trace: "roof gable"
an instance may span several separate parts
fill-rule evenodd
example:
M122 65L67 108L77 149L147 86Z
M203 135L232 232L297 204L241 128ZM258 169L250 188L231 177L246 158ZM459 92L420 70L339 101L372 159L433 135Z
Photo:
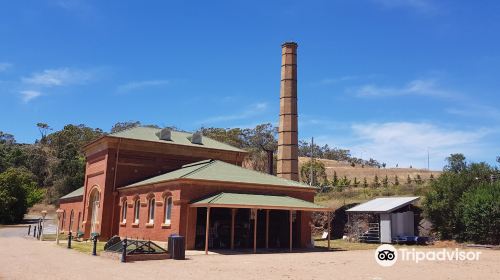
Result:
M217 181L252 184L269 185L291 187L314 188L305 184L256 171L248 169L221 161L217 160L207 160L185 165L179 169L145 180L123 187L121 188L127 188L140 186L178 179L184 178L188 179Z
M388 213L392 211L408 205L413 203L421 197L384 197L382 198L377 198L348 209L347 212L361 212L382 213Z
M315 204L311 202L287 196L250 194L232 193L219 193L219 194L191 203L191 206L196 207L205 207L209 206L222 207L230 207L239 206L247 208L248 207L256 207L264 209L298 209L314 211L329 210L329 208Z
M202 138L202 144L196 144L191 142L192 133L176 131L171 131L171 140L161 140L159 136L161 129L148 127L135 127L118 132L106 135L110 137L114 137L138 140L155 142L159 143L180 145L213 149L223 150L246 153L246 151L238 148L215 140L204 136Z
M84 187L81 187L61 197L60 199L66 199L73 198L81 196L83 196L84 191Z

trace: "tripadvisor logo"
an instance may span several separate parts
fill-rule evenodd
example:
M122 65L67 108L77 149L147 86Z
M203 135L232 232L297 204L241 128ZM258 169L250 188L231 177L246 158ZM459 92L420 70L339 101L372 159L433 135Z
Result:
M375 259L378 264L382 266L387 267L394 265L396 263L398 255L395 247L391 245L387 244L383 244L378 247L375 251Z
M395 264L399 257L400 261L408 261L418 263L422 261L478 261L481 253L480 251L464 250L456 248L452 250L447 249L433 250L421 250L402 248L398 250L393 246L388 244L382 244L375 251L375 259L378 264L384 267L389 267Z

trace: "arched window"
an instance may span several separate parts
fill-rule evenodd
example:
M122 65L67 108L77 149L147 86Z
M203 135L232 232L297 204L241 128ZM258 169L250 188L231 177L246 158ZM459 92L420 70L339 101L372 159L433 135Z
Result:
M122 223L126 223L127 207L127 202L125 199L122 204Z
M140 201L138 198L135 202L134 215L134 223L138 224L139 222L140 203Z
M155 200L156 199L152 198L149 200L148 223L152 224L154 223L155 207Z
M80 230L80 224L81 216L81 212L78 212L77 227L77 232L81 231Z
M66 210L64 210L63 214L63 218L61 222L61 227L64 232L64 223L66 220Z
M165 198L165 204L164 202L165 208L165 217L164 222L166 225L170 225L171 221L172 205L173 205L172 201L172 197L170 196L169 196Z
M74 212L75 211L71 210L70 215L69 225L68 230L69 231L71 232L72 231L74 216Z

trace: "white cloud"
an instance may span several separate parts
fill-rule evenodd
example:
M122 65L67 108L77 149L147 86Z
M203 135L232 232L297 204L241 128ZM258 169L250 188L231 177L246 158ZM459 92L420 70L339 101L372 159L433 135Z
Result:
M423 96L428 96L446 98L455 98L461 96L457 93L441 88L438 84L436 80L432 79L416 79L411 81L405 85L401 87L382 87L372 84L360 86L360 87L354 90L355 95L359 97L379 97L402 96L418 95Z
M24 83L35 85L51 87L56 86L64 86L78 84L84 84L92 80L94 75L91 71L85 71L76 69L64 68L57 69L48 69L41 72L35 73L29 77L21 78Z
M166 85L170 84L170 80L146 80L144 81L136 81L125 84L118 86L118 91L121 92L127 92L139 90L150 87L157 87Z
M245 109L245 110L238 113L228 115L224 115L216 116L206 119L201 122L203 124L217 123L231 121L248 119L255 116L259 115L267 111L268 107L268 103L262 102L261 103L257 103L250 106Z
M23 102L26 103L27 103L36 98L40 96L42 94L38 91L30 90L25 90L20 92L22 99Z
M480 128L473 130L456 130L443 128L430 123L396 122L388 122L386 123L374 123L356 124L352 125L353 139L350 140L356 144L350 148L356 154L363 151L365 157L372 157L380 161L387 162L389 166L393 166L398 163L400 167L410 165L424 167L426 166L427 154L427 149L430 148L431 158L431 167L435 167L441 168L443 164L443 160L451 153L463 153L466 155L473 155L480 156L484 154L482 139L496 131L490 129Z
M419 12L426 13L433 13L437 11L437 7L434 2L433 2L429 0L372 0L372 1L381 5L385 8L408 8Z
M6 71L7 70L12 67L12 64L11 63L7 63L3 62L5 63L0 63L0 72Z
M446 109L445 111L450 114L466 117L484 118L492 120L500 120L500 111L497 107L487 106L488 105L475 104L471 102L463 104L459 107L451 107Z
M329 85L336 84L352 80L355 80L359 78L358 76L340 76L342 77L330 78L325 78L318 83L324 85Z

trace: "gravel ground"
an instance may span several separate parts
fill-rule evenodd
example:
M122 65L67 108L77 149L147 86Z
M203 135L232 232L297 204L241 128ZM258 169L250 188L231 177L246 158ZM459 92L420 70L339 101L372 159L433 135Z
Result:
M122 263L101 257L95 257L56 246L54 242L41 242L23 236L26 232L26 228L16 227L2 227L0 231L0 279L146 279L218 279L322 279L500 279L500 250L481 250L481 257L480 261L444 262L422 262L418 264L407 262L398 262L393 267L384 268L375 263L373 250L324 252L225 255L219 254L191 254L186 261L169 260Z

